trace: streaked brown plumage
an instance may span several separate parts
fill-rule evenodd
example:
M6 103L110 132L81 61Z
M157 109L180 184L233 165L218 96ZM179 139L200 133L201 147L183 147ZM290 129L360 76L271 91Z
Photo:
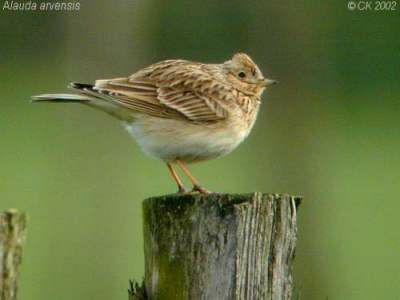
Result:
M185 190L171 163L177 163L192 182L194 191L208 192L202 188L185 167L184 163L211 159L231 152L249 133L256 119L261 97L265 87L276 82L265 78L257 66L247 54L239 53L222 64L206 64L183 60L166 60L149 66L128 77L97 80L94 85L72 83L71 87L76 90L78 94L51 94L35 96L33 100L44 101L76 101L102 110L122 120L128 130L136 139L138 143L145 152L166 162L180 192Z

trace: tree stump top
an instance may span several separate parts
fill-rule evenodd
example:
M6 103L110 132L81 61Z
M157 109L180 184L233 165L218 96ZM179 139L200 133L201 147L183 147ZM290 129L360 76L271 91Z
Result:
M300 197L287 195L254 193L244 194L176 194L149 198L143 201L145 253L145 290L149 299L175 300L186 299L290 299L292 292L292 263L294 256L297 230L296 225L296 209L300 202Z

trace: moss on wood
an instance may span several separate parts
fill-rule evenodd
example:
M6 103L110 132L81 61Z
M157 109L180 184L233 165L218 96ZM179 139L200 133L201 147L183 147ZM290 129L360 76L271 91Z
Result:
M292 265L296 240L296 209L300 201L299 197L284 195L253 193L249 194L203 194L171 195L149 198L143 202L145 251L145 287L149 299L175 300L190 299L290 299L292 291Z
M0 214L0 300L13 300L17 299L18 280L19 270L22 260L22 248L25 237L26 218L25 214L14 210L8 210Z

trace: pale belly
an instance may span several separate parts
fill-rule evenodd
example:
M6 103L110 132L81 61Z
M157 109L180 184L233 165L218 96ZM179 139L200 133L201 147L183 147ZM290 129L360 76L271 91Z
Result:
M125 127L136 140L139 145L144 152L149 155L167 161L172 161L179 159L189 163L199 161L215 158L229 153L237 147L248 135L252 126L248 126L237 122L227 121L221 123L205 125L191 124L187 122L176 120L156 118L147 116L144 118L138 115L133 123L125 123Z

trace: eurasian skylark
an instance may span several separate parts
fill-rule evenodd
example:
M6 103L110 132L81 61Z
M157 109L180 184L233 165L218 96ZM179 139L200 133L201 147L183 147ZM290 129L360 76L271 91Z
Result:
M34 101L43 101L81 103L102 110L123 121L126 128L135 139L144 152L165 162L181 193L186 191L172 164L176 163L186 175L193 185L193 191L208 193L191 174L184 164L211 159L230 153L248 136L256 120L262 94L266 87L276 83L276 81L264 78L258 67L248 55L239 52L229 60L221 64L207 64L183 60L167 60L159 62L142 69L128 77L98 80L93 84L72 83L70 86L76 93L58 94L45 94L32 97Z

